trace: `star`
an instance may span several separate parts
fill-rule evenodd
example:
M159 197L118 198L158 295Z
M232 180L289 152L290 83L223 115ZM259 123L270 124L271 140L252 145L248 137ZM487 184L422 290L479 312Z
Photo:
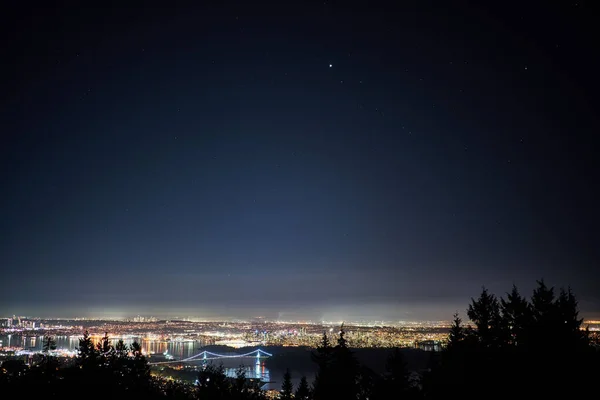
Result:
M329 64L329 68L332 68L332 64Z

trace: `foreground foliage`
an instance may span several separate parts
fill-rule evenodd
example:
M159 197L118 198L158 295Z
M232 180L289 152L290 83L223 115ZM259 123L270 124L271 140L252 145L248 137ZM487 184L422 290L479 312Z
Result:
M303 376L297 388L293 387L289 369L282 378L281 399L324 400L444 399L452 395L471 397L526 397L575 398L586 393L594 377L600 376L600 360L598 346L591 343L589 332L583 329L576 298L570 290L556 291L540 280L530 300L523 297L515 286L504 298L498 298L484 288L478 299L472 299L466 314L474 326L465 326L456 313L444 352L433 354L430 368L416 378L408 369L401 352L397 349L389 356L385 374L379 374L360 364L347 344L343 324L334 345L325 333L318 348L311 354L317 370L313 385ZM28 397L72 399L88 396L99 397L159 399L258 400L266 398L257 381L245 378L243 369L239 370L236 378L227 378L223 368L208 365L200 372L195 386L152 377L148 363L138 342L127 347L120 339L114 346L106 334L95 347L87 331L80 340L78 355L74 363L63 365L52 355L57 345L51 336L44 336L41 360L30 367L21 360L5 360L0 369L0 385L3 393L26 393Z
M499 299L484 288L479 298L472 300L466 313L475 326L464 326L457 313L454 318L447 347L434 364L431 372L424 377L424 395L431 398L441 398L449 393L472 393L480 396L492 394L497 398L521 396L560 398L575 398L588 393L589 386L600 373L600 359L597 347L591 345L589 331L581 328L583 320L579 317L577 300L570 289L561 289L557 292L540 280L530 300L523 297L515 286L504 298Z

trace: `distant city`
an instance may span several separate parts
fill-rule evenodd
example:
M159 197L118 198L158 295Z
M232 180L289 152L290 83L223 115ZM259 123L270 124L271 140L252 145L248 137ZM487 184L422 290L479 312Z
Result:
M256 360L248 364L246 375L264 382L274 382L270 375L280 377L286 371L279 367L277 361L266 363L260 356L276 354L280 357L290 357L289 351L304 351L316 348L325 335L334 343L343 323L349 347L368 349L414 348L423 351L439 351L447 340L450 321L396 322L375 321L371 322L315 321L279 321L258 317L247 320L209 321L200 318L188 317L165 319L144 315L110 319L79 318L41 318L14 315L0 318L0 361L15 358L20 359L27 365L35 365L43 355L44 337L52 336L57 343L53 354L68 363L77 356L82 335L87 331L95 344L99 344L104 336L108 336L113 344L122 339L129 347L134 342L140 343L143 353L152 367L153 374L165 378L193 382L202 366L197 361L215 360L221 364L225 362L225 373L233 378L244 360ZM277 388L280 383L270 383Z
M114 319L72 318L40 318L13 315L2 319L0 336L15 335L31 338L30 342L21 344L24 349L35 348L35 338L48 334L58 337L80 337L85 330L89 331L92 337L99 338L106 333L113 339L136 337L151 345L146 349L149 356L153 355L154 344L162 342L198 342L203 345L224 345L236 348L254 346L300 346L315 347L321 339L324 332L336 336L340 326L344 324L349 345L358 348L420 347L425 348L441 346L446 339L450 325L450 321L424 321L418 322L394 321L292 321L270 320L260 317L247 320L209 321L200 318L188 317L169 319L138 315L126 318ZM14 343L3 341L0 345L6 347L14 347Z
M442 347L447 339L451 321L423 321L419 322L399 321L394 322L386 321L359 322L353 321L292 321L270 320L261 317L245 320L217 321L208 321L200 318L188 317L168 319L139 315L118 319L71 318L40 318L14 315L0 319L0 348L5 351L10 350L32 350L41 349L41 338L46 334L59 338L70 338L71 343L64 342L64 350L75 350L78 338L87 330L93 338L98 339L106 334L115 339L138 339L146 346L142 348L150 357L163 352L161 344L172 342L181 343L198 343L191 348L209 345L222 345L236 348L256 346L316 347L324 334L334 337L338 334L339 327L344 324L349 346L356 348L377 348L408 347L434 350ZM593 333L600 332L600 321L589 320L584 322L583 326ZM21 340L12 339L19 335Z
M262 389L277 394L280 386L279 377L283 376L288 363L296 364L303 374L313 380L315 371L303 366L298 357L307 359L306 354L319 346L325 335L331 343L335 343L343 326L348 347L373 354L395 348L400 348L419 353L423 369L427 352L439 351L446 347L452 322L447 321L397 322L291 321L269 320L260 316L247 320L211 321L190 317L163 319L152 316L140 315L117 319L69 318L41 318L13 315L0 318L0 361L15 359L30 367L37 365L43 360L47 338L52 337L56 346L51 352L65 366L72 365L80 350L80 341L86 331L94 344L99 346L107 337L114 346L119 340L129 347L138 342L151 368L152 376L183 382L194 383L198 375L208 363L216 362L223 366L225 375L234 379L242 367L247 378L262 381ZM592 340L597 341L600 334L600 321L588 320L583 323L582 329L588 329ZM298 372L293 384L299 384Z

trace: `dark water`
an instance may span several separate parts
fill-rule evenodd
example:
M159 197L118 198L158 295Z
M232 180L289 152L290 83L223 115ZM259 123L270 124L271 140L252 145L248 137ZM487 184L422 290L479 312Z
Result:
M122 338L127 345L131 345L135 341L141 344L143 350L149 354L149 362L165 361L164 353L166 352L176 359L184 359L195 355L201 352L201 348L208 343L201 341L180 342L172 341L150 340L139 337L128 336ZM274 382L267 386L274 388L280 387L285 368L267 368L263 359L258 364L254 358L232 358L230 359L215 360L211 362L217 365L222 364L228 376L235 377L237 373L238 368L242 367L248 378L260 379L266 382ZM2 348L12 347L41 352L43 344L43 336L0 335L0 339ZM57 349L75 350L78 348L80 336L56 336ZM293 380L296 384L299 380L299 375ZM120 338L113 338L113 344ZM197 366L202 364L198 361Z
M269 382L262 389L280 389L285 371L285 368L271 367L267 367L268 361L261 361L257 363L256 361L248 358L242 358L238 359L211 360L212 365L221 365L224 367L226 376L235 377L240 366L244 371L247 378L260 379L264 382ZM301 373L290 368L292 376L292 382L295 388L299 383L302 375L306 375L310 382L313 378L313 374ZM198 366L203 365L199 361Z
M316 367L310 356L311 349L286 347L266 347L262 349L274 355L270 358L260 359L257 366L255 358L233 358L213 360L213 364L222 364L228 376L235 376L238 368L242 366L248 378L258 378L264 381L274 382L268 387L280 388L286 368L290 369L294 386L298 385L301 376L306 376L310 384L314 378ZM205 349L220 354L227 354L233 352L238 354L251 352L256 348L233 349L221 346L210 346L202 341L181 342L171 341L151 340L128 336L123 338L125 344L130 344L135 340L142 344L142 349L150 355L148 359L150 363L165 361L164 353L172 355L175 359L180 360L199 354ZM357 349L353 350L359 362L377 373L384 373L387 358L390 354L390 349L376 348L374 349ZM23 337L19 335L0 335L3 347L20 347L30 350L42 350L42 336L33 336ZM417 349L404 349L403 354L408 366L411 371L420 371L427 368L431 360L431 353ZM58 349L77 350L80 336L63 336L56 338ZM190 365L202 365L200 360Z

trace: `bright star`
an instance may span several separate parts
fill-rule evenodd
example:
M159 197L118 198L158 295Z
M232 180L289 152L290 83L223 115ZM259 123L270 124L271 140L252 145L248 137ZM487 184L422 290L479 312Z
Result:
M332 64L329 64L329 67L332 68Z

